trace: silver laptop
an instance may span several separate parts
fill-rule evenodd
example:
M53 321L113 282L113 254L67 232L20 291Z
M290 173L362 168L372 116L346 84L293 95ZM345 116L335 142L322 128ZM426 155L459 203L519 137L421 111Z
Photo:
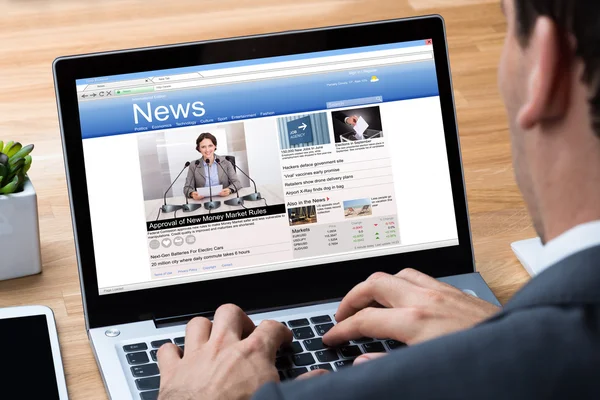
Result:
M283 322L294 332L294 344L281 350L276 362L282 380L290 380L312 369L323 368L336 371L351 365L357 355L375 351L402 351L403 344L392 340L362 338L336 349L325 349L320 337L335 324L333 317L340 300L350 289L376 271L395 273L406 267L413 267L491 302L500 304L475 270L443 20L438 16L408 19L59 58L53 66L86 323L90 341L108 393L112 399L157 399L160 377L155 354L162 343L174 342L185 351L184 326L194 316L211 317L219 305L232 302L242 307L256 323L268 318ZM353 131L352 141L341 135Z

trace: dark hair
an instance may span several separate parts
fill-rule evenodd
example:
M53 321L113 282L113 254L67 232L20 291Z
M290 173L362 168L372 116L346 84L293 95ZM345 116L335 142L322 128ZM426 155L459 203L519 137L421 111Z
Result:
M583 82L588 85L592 94L589 99L592 123L596 135L600 137L600 45L600 1L576 0L514 0L518 33L522 45L527 46L538 16L546 16L552 19L563 32L564 36L571 34L576 40L576 56L584 61L585 68L583 78Z
M215 136L210 133L206 132L201 134L200 134L196 141L196 149L198 150L199 145L204 139L208 139L213 143L216 148L217 144L217 140Z

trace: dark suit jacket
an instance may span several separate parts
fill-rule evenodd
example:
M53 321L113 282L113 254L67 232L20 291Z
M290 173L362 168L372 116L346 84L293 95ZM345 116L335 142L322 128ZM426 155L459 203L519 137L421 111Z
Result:
M241 183L231 162L227 161L224 157L220 157L216 156L220 161L222 168L217 165L219 182L210 182L213 186L221 184L225 188L229 188L233 191L241 189ZM204 165L200 159L201 163L196 168L195 161L189 166L185 184L183 191L186 197L190 197L190 193L197 190L196 188L205 186L206 179L205 174Z
M253 400L358 399L499 399L600 399L600 246L573 255L546 270L520 290L499 314L471 329L417 345L396 350L384 358L312 379L279 384L271 383L263 386Z

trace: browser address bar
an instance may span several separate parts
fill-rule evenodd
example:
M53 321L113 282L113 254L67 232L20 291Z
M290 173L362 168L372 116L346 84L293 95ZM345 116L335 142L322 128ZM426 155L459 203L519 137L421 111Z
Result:
M433 59L433 55L431 51L426 52L377 58L361 61L353 61L347 62L339 61L335 63L320 65L314 65L292 68L249 73L202 79L191 81L155 85L153 90L158 91L225 84L286 77L336 71L341 71L353 69L382 66L412 62L425 61Z

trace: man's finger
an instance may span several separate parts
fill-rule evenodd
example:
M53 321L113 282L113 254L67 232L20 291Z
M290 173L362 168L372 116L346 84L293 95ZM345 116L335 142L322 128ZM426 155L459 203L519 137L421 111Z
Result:
M160 370L163 371L167 371L176 366L179 361L181 361L181 354L180 350L178 346L172 343L167 343L160 347L157 353L157 358Z
M433 289L442 290L448 288L455 288L451 286L427 275L421 272L411 268L405 268L399 272L394 276L405 280L417 286L428 289Z
M389 353L367 353L369 354L364 354L358 357L354 360L353 365L357 365L366 362L371 361L385 356Z
M262 352L268 356L269 358L274 360L278 349L284 344L290 343L292 340L292 333L288 328L279 322L271 320L263 320L254 331L245 341L245 345L246 349L249 353Z
M372 275L365 281L356 286L343 298L337 311L335 317L338 322L342 321L359 311L365 308L370 307L375 303L388 308L397 307L404 303L411 303L406 299L414 297L415 293L415 285L391 275L379 272Z
M338 323L323 336L323 342L330 347L338 346L345 342L363 337L382 338L388 338L398 340L405 343L413 335L416 328L417 322L412 316L412 309L397 309L367 308L360 311L354 315Z
M229 344L238 341L247 336L255 329L255 326L251 319L244 313L242 309L235 305L231 304L226 304L219 307L215 313L213 321L213 327L210 338L211 341L219 341L223 344Z
M207 342L210 336L211 331L212 327L212 322L206 318L202 317L196 317L189 321L186 327L185 342L186 352L192 352L198 349L202 345Z
M329 371L324 369L316 369L318 370L313 370L303 374L296 378L296 380L303 380L312 378L329 373Z

